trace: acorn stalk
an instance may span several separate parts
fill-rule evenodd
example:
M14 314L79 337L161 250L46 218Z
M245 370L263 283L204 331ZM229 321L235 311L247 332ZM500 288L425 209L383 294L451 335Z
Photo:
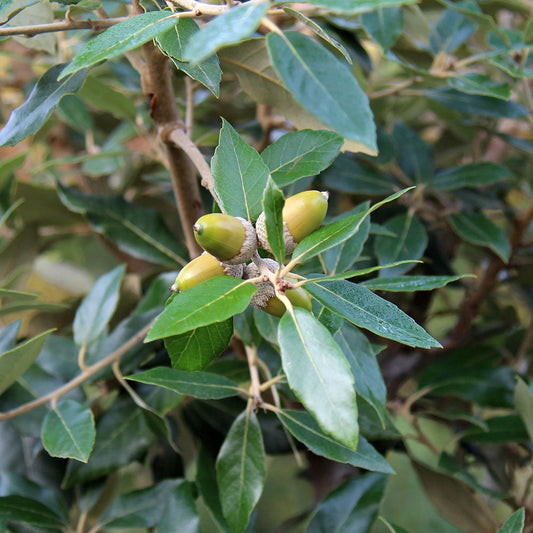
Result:
M229 265L222 262L206 252L194 259L184 266L177 276L175 281L169 289L173 292L181 292L191 288L209 279L219 276L227 275L239 278L241 278L243 273L243 265Z
M221 213L213 213L202 216L194 225L193 229L196 241L204 250L225 263L234 265L244 263L250 260L257 248L257 240L255 230L250 222L240 217L235 217Z

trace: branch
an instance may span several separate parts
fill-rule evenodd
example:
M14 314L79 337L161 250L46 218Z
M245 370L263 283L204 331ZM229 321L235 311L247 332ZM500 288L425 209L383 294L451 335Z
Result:
M0 27L0 37L15 35L22 35L30 37L38 34L80 29L90 29L94 31L102 30L128 19L128 17L113 18L98 20L68 20L57 22L43 24L9 27Z
M214 5L196 1L194 0L171 0L172 3L186 10L191 11L197 16L207 15L212 16L218 15L223 13L230 8L226 5Z
M57 399L79 386L92 376L104 368L118 360L145 337L155 320L154 318L152 321L134 336L116 350L100 361L86 368L83 372L61 387L46 395L4 413L0 413L0 421L10 419L28 412L49 402L57 401Z

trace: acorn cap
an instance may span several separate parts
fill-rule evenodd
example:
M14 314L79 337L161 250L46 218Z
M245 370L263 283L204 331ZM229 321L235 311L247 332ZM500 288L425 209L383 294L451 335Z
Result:
M257 247L257 241L254 228L250 222L240 217L235 217L221 213L213 213L202 216L193 226L195 238L198 243L203 249L223 262L230 264L237 264L244 263L251 259Z
M206 252L187 263L179 273L174 283L169 289L173 292L184 291L193 287L206 280L219 276L226 275L241 278L243 273L243 265L228 265L220 261L216 258Z
M285 247L287 256L292 254L298 243L304 238L320 227L325 217L327 210L329 193L313 190L309 190L297 194L288 198L285 202L282 212ZM257 240L260 247L271 252L267 237L264 211L259 216L256 222L256 228Z

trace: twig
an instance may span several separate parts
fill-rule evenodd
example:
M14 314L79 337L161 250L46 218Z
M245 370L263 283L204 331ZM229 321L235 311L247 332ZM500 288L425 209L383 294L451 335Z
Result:
M20 26L8 27L0 27L0 37L15 35L22 35L30 37L38 34L80 29L90 29L94 31L98 31L109 27L128 19L128 17L119 17L100 20L68 20L57 22L42 24Z
M172 3L186 10L194 12L195 16L208 15L213 16L221 14L228 10L228 5L214 5L196 1L194 0L171 0L171 4Z
M259 375L257 365L257 351L256 347L250 347L245 344L245 350L247 358L250 374L251 383L249 392L250 398L253 402L252 407L254 409L259 405L263 403L260 392L261 392L261 387Z
M49 402L57 401L57 399L79 386L102 369L108 366L118 360L145 337L155 320L154 318L151 322L125 343L116 350L98 362L88 367L80 374L64 385L52 392L4 413L0 413L0 421L10 419L28 412Z
M185 130L188 138L192 138L193 127L194 119L194 100L195 84L189 76L185 76L186 103Z

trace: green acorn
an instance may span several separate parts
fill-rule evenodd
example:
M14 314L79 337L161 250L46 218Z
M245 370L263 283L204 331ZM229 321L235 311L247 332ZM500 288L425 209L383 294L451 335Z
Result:
M203 254L197 257L184 266L177 276L175 281L169 289L173 292L181 292L191 288L206 280L219 276L226 275L241 278L243 274L243 265L231 265L225 264L205 251Z
M257 248L257 242L255 230L250 222L242 218L220 213L212 213L201 217L193 226L195 238L199 245L206 251L221 261L233 265L244 263L250 260Z
M287 311L285 305L275 294L274 287L270 281L266 281L258 284L258 288L250 303L251 305L272 315L280 317ZM312 306L310 297L308 293L300 287L286 290L285 293L288 298L295 307L300 307L311 311ZM250 279L258 277L260 274L259 268L253 262L244 267L243 279ZM278 268L278 263L271 259L263 259L267 264L270 271L275 272ZM287 281L296 281L287 276Z
M287 255L291 255L298 243L321 226L327 211L329 193L315 190L308 190L297 194L286 199L282 212L285 246ZM256 222L256 230L258 243L261 248L271 252L268 242L265 224L265 216L263 211L259 216Z

